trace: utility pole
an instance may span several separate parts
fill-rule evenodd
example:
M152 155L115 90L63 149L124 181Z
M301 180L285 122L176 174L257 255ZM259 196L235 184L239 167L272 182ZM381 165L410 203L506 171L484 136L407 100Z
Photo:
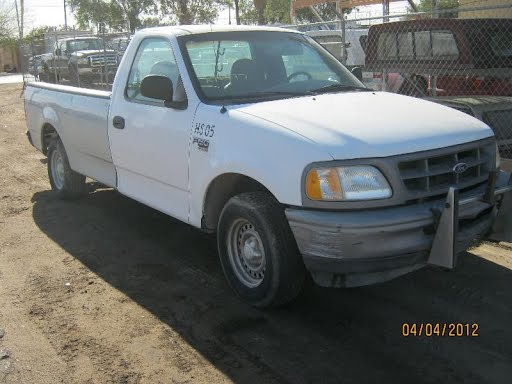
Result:
M19 35L20 39L22 38L22 34L21 31L19 15L18 6L17 0L15 0L15 4L17 20L18 30Z
M240 23L239 6L239 0L234 0L235 6L235 14L236 24L238 25L242 24Z
M63 0L64 10L64 27L67 32L68 27L67 29L67 17L66 4L66 0Z
M24 0L20 0L20 7L21 5L20 14L20 19L21 21L20 25L21 29L21 39L23 39L24 31Z
M20 40L23 39L24 25L24 0L20 0L20 9L18 8L18 4L17 0L15 0L15 6L17 19L18 31Z

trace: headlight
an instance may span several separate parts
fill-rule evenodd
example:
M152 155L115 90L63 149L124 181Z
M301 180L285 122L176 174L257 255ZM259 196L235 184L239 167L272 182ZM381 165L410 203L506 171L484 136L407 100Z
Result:
M498 143L496 141L496 169L498 169L499 168L501 164L501 160L500 156Z
M364 200L383 199L391 197L392 191L387 181L381 172L376 168L372 166L343 166L334 168L315 168L309 171L306 176L305 189L307 197L312 200L335 201L345 201Z
M77 61L78 64L86 64L84 65L88 64L88 58L86 57L81 57L83 58L78 58Z

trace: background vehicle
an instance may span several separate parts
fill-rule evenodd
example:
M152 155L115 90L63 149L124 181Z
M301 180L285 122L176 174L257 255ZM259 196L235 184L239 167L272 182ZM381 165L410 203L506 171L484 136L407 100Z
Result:
M43 55L34 55L29 58L28 63L28 72L37 78L44 72L43 61Z
M72 84L78 85L82 82L87 83L95 79L99 80L103 77L106 82L114 76L117 69L118 61L116 53L112 50L105 49L102 39L95 37L87 37L68 38L57 40L52 53L43 55L43 73L40 77L43 81L55 82L61 78L70 80Z
M495 133L499 148L500 153L505 162L512 165L512 97L494 96L471 96L463 97L459 96L457 97L429 97L428 100L445 105L463 112L475 117L482 121L492 128Z
M216 233L219 256L226 279L235 292L250 304L260 307L280 305L293 299L301 291L307 271L320 286L359 286L385 281L430 264L454 268L458 254L491 229L496 217L507 235L512 186L508 174L500 171L494 135L485 124L463 113L430 102L384 92L371 92L331 55L302 33L276 28L207 25L158 28L137 32L130 44L115 79L112 93L51 84L30 83L24 92L30 142L48 157L48 172L53 191L61 198L76 198L86 193L86 175L132 198L205 231Z
M120 59L124 54L127 48L130 41L131 37L116 37L111 40L108 44L109 49L114 50Z
M428 19L393 22L370 27L367 44L365 66L369 70L400 74L401 79L397 79L389 91L404 93L411 87L426 96L461 96L479 95L512 96L512 31L512 19L506 19L467 19ZM437 85L432 83L433 75Z

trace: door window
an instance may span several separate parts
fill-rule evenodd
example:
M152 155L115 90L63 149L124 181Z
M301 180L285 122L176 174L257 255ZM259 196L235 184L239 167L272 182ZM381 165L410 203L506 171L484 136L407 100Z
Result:
M169 41L161 38L149 38L142 41L137 52L130 71L126 88L126 95L128 99L152 103L159 102L154 99L145 97L140 94L140 85L145 76L152 75L160 75L171 79L175 92L179 77L179 73L173 51Z

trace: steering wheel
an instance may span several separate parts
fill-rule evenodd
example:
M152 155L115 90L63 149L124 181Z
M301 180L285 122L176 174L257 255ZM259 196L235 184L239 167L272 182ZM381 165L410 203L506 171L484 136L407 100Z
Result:
M287 77L288 81L289 81L295 77L300 75L304 75L310 80L312 79L312 75L307 72L303 71L298 71L291 74Z

